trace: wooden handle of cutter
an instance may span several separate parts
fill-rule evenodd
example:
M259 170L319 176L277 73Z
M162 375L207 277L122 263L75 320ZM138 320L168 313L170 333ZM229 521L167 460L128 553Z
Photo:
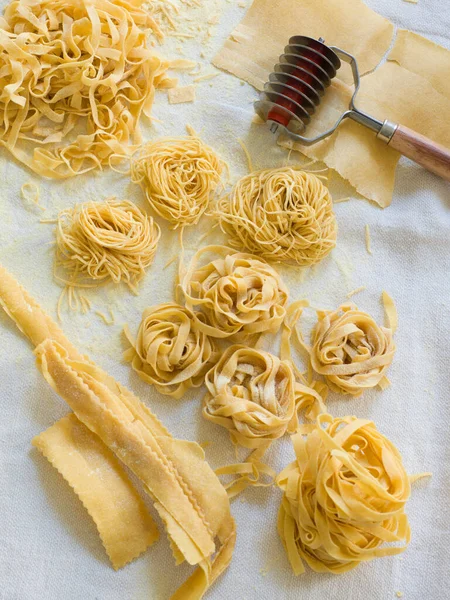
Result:
M450 181L450 150L422 135L402 125L398 125L396 130L389 143L389 146L400 152L403 155L411 159L433 173L441 177L445 180Z

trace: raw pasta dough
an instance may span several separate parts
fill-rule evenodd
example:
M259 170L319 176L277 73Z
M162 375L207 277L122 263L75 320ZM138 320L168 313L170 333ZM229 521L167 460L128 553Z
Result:
M124 358L131 362L133 368L144 381L154 385L160 393L172 396L177 399L181 397L188 388L202 386L207 371L212 367L218 356L214 341L197 328L194 316L190 310L175 303L168 303L149 308L144 311L141 323L135 340L133 340L126 329L127 336L131 344L131 348L124 353Z
M142 0L113 2L108 0L40 0L34 2L15 0L6 7L0 27L0 43L2 50L0 58L0 142L20 161L40 175L57 178L68 177L110 164L129 152L129 143L140 143L139 122L142 114L149 116L156 87L169 87L175 84L164 75L170 64L156 57L147 42L148 30L157 26L141 6Z
M222 230L229 238L230 245L239 249L244 249L269 260L307 266L319 262L334 248L336 241L337 226L330 193L318 176L293 167L282 167L277 169L269 169L251 173L239 180L230 193L219 200L215 212Z
M159 532L144 503L118 460L102 441L71 413L32 440L32 444L38 449L61 474L80 499L98 529L102 542L114 568L118 569L137 557L159 538Z
M223 487L205 460L203 450L195 443L174 439L153 413L130 392L76 350L56 325L4 268L0 267L0 303L19 328L35 345L39 365L46 379L71 407L79 420L102 440L105 445L141 479L166 527L177 562L186 561L199 567L173 596L173 600L199 600L215 579L228 565L232 556L235 540L235 525L230 513L229 500ZM216 536L219 540L218 549L215 544Z
M282 342L282 357L290 360L294 365L291 354L291 340L294 333L294 340L299 347L307 352L314 372L324 376L327 383L332 390L357 397L365 391L378 385L383 388L390 384L384 373L393 360L395 349L393 338L393 329L378 325L371 316L357 308L354 304L348 303L341 306L336 311L317 311L318 321L312 332L312 346L304 343L303 338L296 325L302 314L303 309L308 305L308 301L298 301L289 307L284 324ZM383 293L388 321L394 329L396 325L396 311L392 300L387 294Z
M163 138L146 144L132 160L131 167L131 176L133 181L140 184L152 209L160 216L168 221L173 229L196 224L206 209L215 192L225 165L211 148L205 144L192 132L190 136L183 138Z
M276 481L284 493L278 519L278 529L295 575L304 573L303 560L316 572L342 573L357 567L361 562L384 556L395 555L404 551L410 539L410 530L404 508L410 494L410 483L399 453L395 446L377 430L372 422L354 417L334 418L327 414L318 416L316 425L304 425L292 438L296 460L281 472ZM385 546L393 542L402 542L403 546Z
M288 290L278 273L265 262L250 254L238 253L229 248L221 246L207 246L196 253L186 272L181 278L181 288L188 308L194 311L197 324L200 330L213 337L226 338L233 336L233 341L240 341L256 334L276 332L282 323L288 298ZM199 261L206 254L211 254L214 260L202 266L198 266Z
M88 287L112 281L116 283L125 282L133 290L153 261L161 233L158 224L154 222L153 218L145 214L133 203L127 200L118 200L112 197L100 202L86 202L60 212L58 216L56 231L56 266L64 269L66 277L56 276L61 281L71 287Z
M261 90L291 35L303 34L313 37L323 37L328 45L336 45L356 56L362 74L376 68L389 46L393 33L393 24L372 11L359 0L342 3L335 0L306 0L294 3L289 0L255 0L243 20L232 33L214 60L216 65L247 81ZM450 133L446 117L450 112L450 95L448 81L442 74L450 70L450 52L424 38L400 31L398 40L388 58L398 61L399 65L388 63L362 77L357 102L358 108L382 120L387 119L407 126L445 146L450 148ZM347 180L362 195L385 207L391 203L399 154L377 138L374 133L348 119L342 123L331 137L311 146L305 146L280 137L280 144L299 151L313 159L323 161ZM348 67L343 66L327 91L307 130L307 135L312 137L334 125L337 119L348 106L353 91L349 85ZM300 22L302 31L297 30Z

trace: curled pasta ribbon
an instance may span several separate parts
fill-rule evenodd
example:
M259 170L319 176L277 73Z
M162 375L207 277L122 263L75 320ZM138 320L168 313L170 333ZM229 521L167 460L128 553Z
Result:
M293 373L289 365L270 353L239 345L235 345L228 348L214 368L210 370L204 381L209 392L204 399L203 417L227 429L234 444L253 449L263 447L267 447L267 443L279 438L284 435L290 424L294 424L295 404L295 381Z
M229 465L218 470L217 474L238 475L226 487L230 496L234 496L250 485L263 485L260 480L262 474L268 475L270 483L274 475L273 470L261 461L263 455L273 441L283 436L287 432L295 432L298 426L297 411L307 409L311 411L317 402L318 393L307 386L296 383L293 371L288 363L267 352L239 345L235 345L228 348L214 368L210 370L206 377L205 382L208 392L204 399L203 415L206 419L227 429L233 444L253 450L244 463Z
M364 390L377 386L386 387L385 373L394 358L395 346L392 335L392 330L378 325L370 315L361 311L353 304L344 304L335 311L318 311L318 322L313 332L310 356L312 368L318 373L324 375L331 389L346 394L357 396L361 395Z
M238 253L229 248L221 246L207 246L196 253L186 272L181 278L181 289L184 295L186 306L192 310L199 311L194 313L199 329L212 337L223 338L233 337L234 341L241 341L256 334L277 332L283 320L288 299L288 290L278 273L267 263L250 254ZM203 266L197 266L203 254L212 254L215 259Z
M337 225L334 213L331 195L320 179L316 175L290 167L282 167L254 172L240 179L229 194L220 199L215 212L222 230L229 238L230 245L239 249L244 249L268 260L306 266L318 263L336 246Z
M14 157L40 175L57 178L69 177L117 162L130 152L130 144L140 144L139 122L142 114L150 115L155 89L175 85L165 74L170 65L155 56L146 39L149 29L160 35L155 22L141 6L141 0L122 0L114 2L109 0L38 0L34 1L16 0L7 5L0 24L0 41L2 48L0 60L0 143L8 149Z
M304 572L303 560L316 572L342 573L353 569L361 562L384 556L396 555L404 551L410 539L410 530L404 508L410 494L410 483L399 453L395 446L377 430L372 422L354 417L336 418L324 413L318 417L315 425L305 425L292 438L297 459L281 472L277 479L278 485L284 493L278 519L278 529L295 575ZM384 546L391 543L403 542L402 546Z
M146 215L133 203L127 200L117 200L113 197L101 202L87 202L59 212L56 230L56 265L64 268L68 278L56 277L61 281L70 286L88 287L111 281L115 283L124 282L133 289L145 274L146 269L152 264L160 236L160 229L151 216Z
M174 229L188 225L196 224L206 209L219 184L221 175L225 165L211 148L205 144L195 135L183 138L164 138L146 144L132 160L131 167L131 177L134 182L140 184L152 209L160 216L168 221Z
M175 303L168 303L145 309L136 339L134 342L126 329L125 332L132 346L124 354L124 358L131 362L132 367L144 381L154 385L160 393L179 399L189 388L202 386L205 375L217 359L217 352L214 342L205 333L198 330L195 323L194 317L191 311Z

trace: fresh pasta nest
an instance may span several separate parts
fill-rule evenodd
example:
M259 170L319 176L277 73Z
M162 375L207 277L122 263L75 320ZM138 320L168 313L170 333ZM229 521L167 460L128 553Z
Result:
M216 208L216 213L221 229L229 238L230 245L239 249L244 249L268 260L306 266L318 263L335 247L336 242L337 226L330 193L319 178L315 175L292 167L283 167L254 172L240 179L229 194L220 199Z
M131 362L132 367L144 381L154 385L160 393L179 399L190 387L198 387L203 384L205 374L213 365L218 357L214 342L203 332L198 329L191 311L175 303L168 303L145 309L137 335L134 341L126 330L131 346L124 354L124 358Z
M280 473L276 482L284 493L279 513L278 529L295 575L304 572L303 560L315 571L341 573L353 569L361 562L380 557L398 554L405 550L410 538L410 530L404 508L410 494L410 483L399 453L393 444L377 430L372 422L354 417L335 418L326 414L318 416L316 425L304 425L292 438L297 459ZM394 543L403 542L402 546L385 546L390 542Z
M40 175L58 178L73 176L117 161L129 151L129 143L140 143L139 124L142 113L149 115L156 87L169 87L174 84L164 75L169 64L156 57L147 42L147 31L152 28L157 32L156 24L140 5L142 0L64 0L15 0L7 6L0 24L1 47L0 62L0 142L20 161Z
M317 373L324 375L330 387L335 391L356 396L361 395L365 389L372 388L378 385L385 386L387 381L385 373L393 359L395 348L391 329L378 325L370 315L357 309L354 304L346 304L334 311L318 311L318 322L313 332L312 345L310 351L311 365Z
M124 282L132 288L142 279L146 270L153 262L160 236L160 228L150 216L146 215L133 203L127 200L118 200L112 197L102 202L86 202L59 212L56 229L56 265L63 268L67 275L63 278L57 277L64 283L70 286L88 287L111 281L115 283Z
M228 347L214 368L209 371L205 381L208 392L204 400L203 414L205 418L227 429L233 442L247 448L259 448L284 435L287 429L295 431L295 381L293 373L289 365L270 353L238 345Z
M212 337L223 338L233 337L234 341L242 341L252 335L264 333L275 333L281 325L286 312L286 305L288 301L288 290L278 273L267 263L250 254L238 253L229 248L221 246L207 246L196 253L181 280L181 287L187 307L195 311L195 317L199 328ZM214 257L212 261L202 266L197 265L203 255L208 253Z
M205 211L219 184L224 164L210 147L203 143L195 134L182 138L164 138L146 144L132 160L131 175L133 181L140 184L152 209L171 224L173 228L196 224Z

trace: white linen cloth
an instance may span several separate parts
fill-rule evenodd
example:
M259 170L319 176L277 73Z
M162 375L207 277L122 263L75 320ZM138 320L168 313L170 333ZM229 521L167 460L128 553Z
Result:
M307 598L311 600L388 600L401 591L405 600L444 600L450 597L450 513L449 492L450 470L449 346L450 324L450 185L404 159L398 169L393 204L384 211L356 197L352 190L334 177L329 184L335 198L351 196L350 201L335 206L339 227L337 249L302 280L295 269L279 269L291 289L291 300L306 297L317 307L334 308L346 300L346 293L362 285L368 288L352 300L382 321L381 292L385 288L396 301L399 315L396 356L388 374L393 384L385 392L375 391L353 400L331 393L328 408L335 415L353 414L372 420L400 449L409 474L432 470L433 478L415 483L407 509L412 529L412 541L407 551L398 557L378 559L340 576L308 572L294 578L276 531L276 517L281 495L277 488L250 489L233 501L232 510L237 521L238 539L232 565L207 594L209 600L254 600ZM76 496L52 466L30 444L30 440L69 411L67 405L53 393L36 368L30 344L0 310L0 600L166 600L192 570L186 565L176 567L161 525L162 538L141 557L117 573L112 570L94 525ZM164 225L156 262L144 280L139 297L111 287L92 296L94 308L87 316L64 312L62 327L73 344L140 396L176 437L213 442L205 451L214 468L235 460L228 433L201 418L202 389L194 391L178 402L160 395L140 380L121 359L123 323L136 331L144 307L172 300L176 265L163 266L178 253L177 236ZM145 205L142 193L128 178L109 171L83 176L64 183L38 179L0 149L0 260L53 317L60 289L52 277L52 225L41 224L38 219L54 217L59 209L87 199L97 200L113 194ZM232 181L246 172L246 161L236 138L243 138L257 167L277 166L287 160L287 151L277 147L264 127L252 125L254 89L223 72L213 80L198 83L196 103L170 107L163 93L157 95L153 114L164 122L144 127L144 139L165 134L184 135L187 122L230 163ZM450 43L450 6L447 0L420 0L416 5L397 0L368 0L369 5L399 26L414 30L448 47ZM195 39L182 45L188 58L197 58L202 49L210 60L234 26L242 19L244 9L235 2L210 5L221 17L210 45L203 49ZM269 463L279 470L294 458L290 440L286 438L273 444L268 454ZM26 205L19 195L22 183L37 181L46 212ZM211 227L206 219L185 235L188 257L199 245L199 236ZM115 323L108 327L93 310L107 311L109 305L115 316ZM365 252L364 225L370 226L373 255ZM210 235L202 244L223 241L219 233ZM159 50L166 55L177 44L173 41ZM308 312L306 323L313 323L313 311Z

